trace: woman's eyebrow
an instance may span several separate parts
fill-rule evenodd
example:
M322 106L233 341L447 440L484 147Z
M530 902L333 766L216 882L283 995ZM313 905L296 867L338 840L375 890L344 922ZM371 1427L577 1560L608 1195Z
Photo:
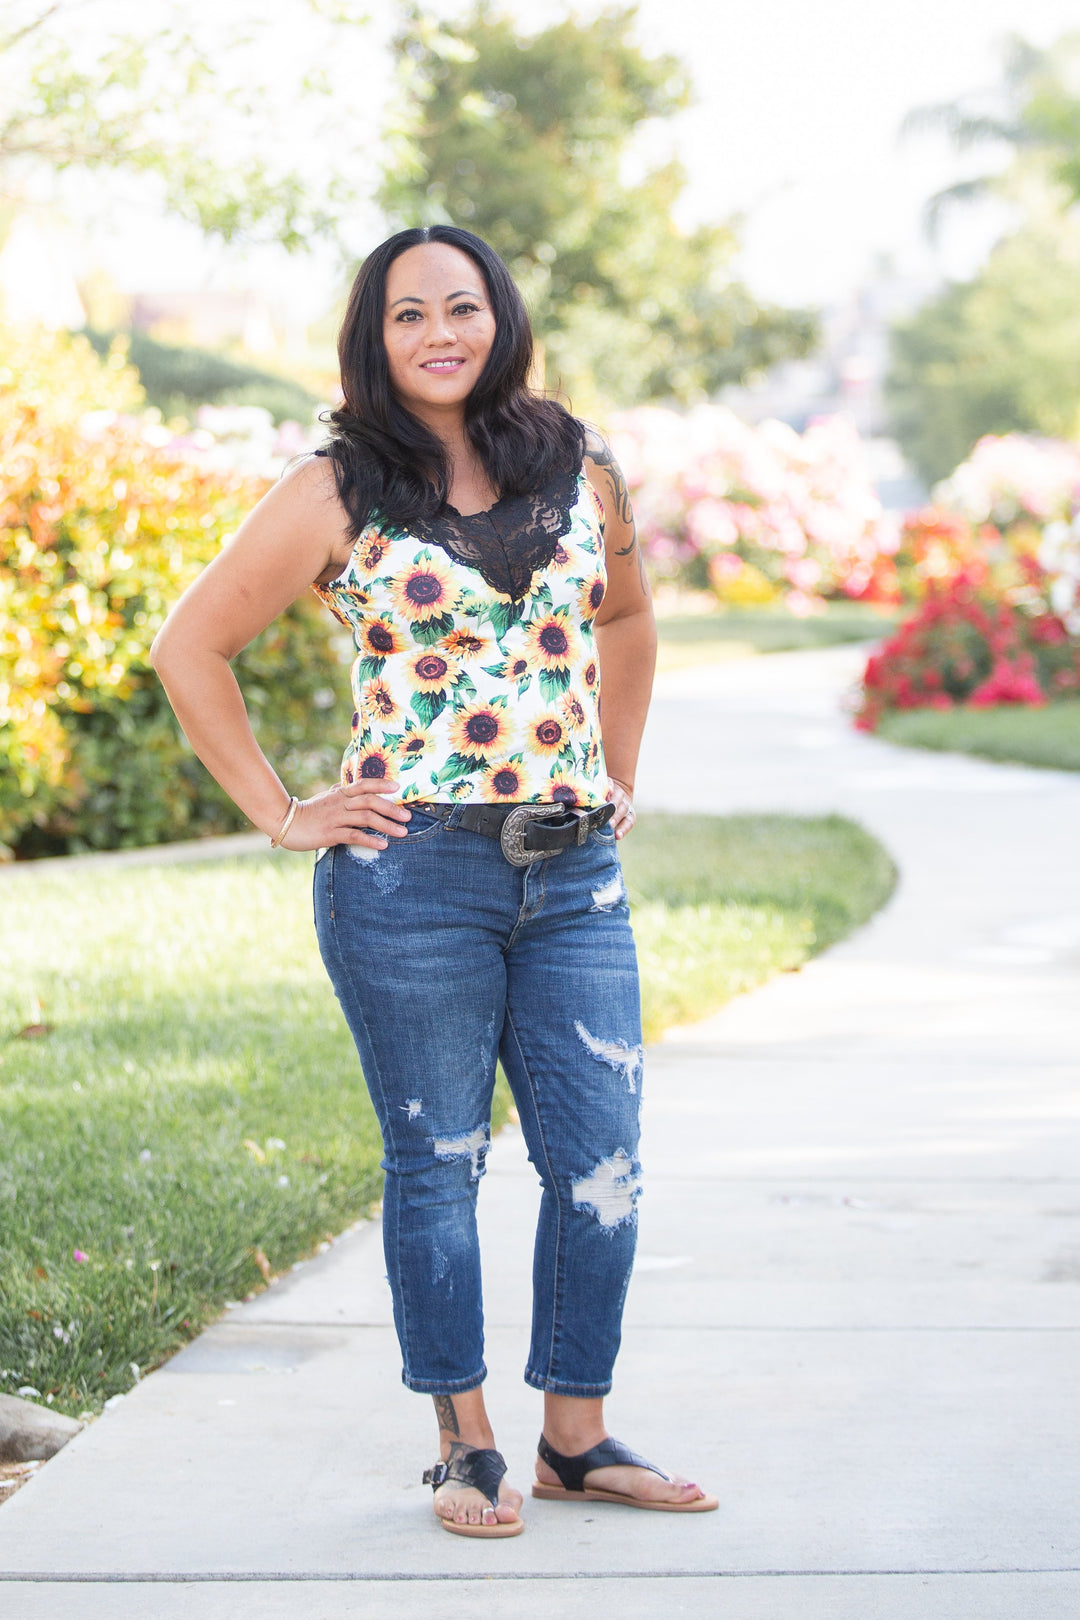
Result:
M467 296L480 299L482 295L469 289L460 289L456 291L446 295L446 301L450 301L461 296ZM423 305L424 299L416 295L405 295L392 303L391 308L395 307L399 304L409 302Z

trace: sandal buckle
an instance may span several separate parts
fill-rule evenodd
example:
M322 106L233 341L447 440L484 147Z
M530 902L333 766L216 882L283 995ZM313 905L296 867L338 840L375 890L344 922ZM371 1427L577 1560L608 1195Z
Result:
M446 1481L449 1473L449 1464L445 1461L441 1461L425 1471L422 1478L422 1483L431 1485L436 1489Z

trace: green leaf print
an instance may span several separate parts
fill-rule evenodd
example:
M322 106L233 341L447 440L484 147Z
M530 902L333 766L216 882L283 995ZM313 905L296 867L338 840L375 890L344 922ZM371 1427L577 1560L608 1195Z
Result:
M467 756L457 753L452 753L435 777L436 783L440 786L456 780L462 776L471 774L483 766L483 759L477 756Z
M439 692L434 693L416 692L410 700L410 708L416 713L424 727L428 727L440 713L445 706L447 701L445 693Z
M550 588L546 583L542 583L532 594L530 611L528 616L530 621L534 620L539 616L552 610L552 593Z
M435 618L425 621L410 621L410 629L412 638L421 645L430 646L454 629L454 619L451 614L446 613Z
M501 641L511 627L521 620L525 606L525 601L502 602L497 600L490 605L485 616L495 632L496 638Z
M384 657L368 656L360 658L356 667L356 678L358 682L364 682L381 674L386 661Z
M539 683L541 691L547 701L552 701L569 687L571 680L569 668L557 668L555 669L540 669L539 674Z

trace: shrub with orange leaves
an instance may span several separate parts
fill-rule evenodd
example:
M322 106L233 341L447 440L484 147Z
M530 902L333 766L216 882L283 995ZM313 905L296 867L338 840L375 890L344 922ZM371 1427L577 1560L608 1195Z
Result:
M119 350L102 362L81 337L0 328L0 841L19 855L153 843L246 825L243 818L200 767L180 733L147 658L150 644L170 605L267 488L266 481L201 459L142 408L141 389ZM331 775L349 714L333 629L313 602L298 603L235 661L238 675L265 751L300 792Z

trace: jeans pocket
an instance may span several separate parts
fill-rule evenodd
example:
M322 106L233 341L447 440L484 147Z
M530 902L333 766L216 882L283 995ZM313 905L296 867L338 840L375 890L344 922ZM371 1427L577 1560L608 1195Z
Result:
M445 821L442 816L434 815L410 806L410 820L406 825L406 835L404 839L395 841L408 844L431 837L445 830Z

